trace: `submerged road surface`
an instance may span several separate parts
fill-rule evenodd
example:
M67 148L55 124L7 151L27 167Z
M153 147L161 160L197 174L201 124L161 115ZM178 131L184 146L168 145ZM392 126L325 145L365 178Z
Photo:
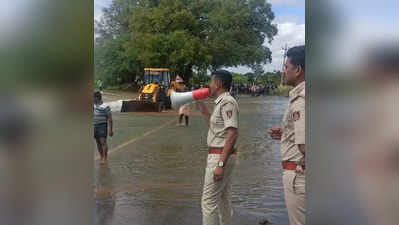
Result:
M101 165L97 159L95 165L95 225L201 225L201 195L207 152L206 140L207 125L192 104L189 127L176 126L177 120L177 114L173 111L158 113L127 113L113 112L114 126L114 137L108 138L110 152L107 164ZM268 128L279 124L289 101L286 97L267 96L265 97L243 97L239 99L240 115L238 150L237 161L233 177L233 194L234 224L241 225L256 225L262 221L267 220L276 225L289 225L288 217L284 201L282 182L282 172L280 161L279 141L273 141L265 135ZM208 110L212 110L211 103Z

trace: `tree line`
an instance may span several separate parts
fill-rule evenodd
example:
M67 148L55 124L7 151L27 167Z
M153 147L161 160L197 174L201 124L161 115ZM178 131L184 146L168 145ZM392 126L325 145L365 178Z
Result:
M125 83L132 82L137 78L142 76L144 67L165 67L170 69L173 75L179 73L184 80L194 82L207 79L206 72L226 67L247 66L253 69L254 73L265 64L270 63L272 59L270 49L264 45L265 41L270 44L277 32L277 26L273 22L275 17L270 4L264 0L114 0L108 8L103 9L103 15L99 21L95 21L95 78L103 80L105 84L113 85L119 83Z

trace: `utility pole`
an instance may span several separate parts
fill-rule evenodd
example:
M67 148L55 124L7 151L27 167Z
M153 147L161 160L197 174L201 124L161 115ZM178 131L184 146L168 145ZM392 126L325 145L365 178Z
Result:
M283 52L284 50L283 61L282 65L281 76L280 74L281 78L280 85L282 86L284 82L284 75L283 77L284 66L286 59L286 55L288 48L287 44L286 43L284 47L282 47Z

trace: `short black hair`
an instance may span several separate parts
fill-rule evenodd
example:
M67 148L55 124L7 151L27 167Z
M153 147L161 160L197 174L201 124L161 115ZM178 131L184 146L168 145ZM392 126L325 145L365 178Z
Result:
M296 66L301 66L305 71L305 45L300 45L302 46L296 46L289 49L286 54L287 56L290 60L291 64L295 65Z
M229 71L225 70L217 70L213 72L212 71L212 76L215 76L215 78L221 81L222 81L222 88L229 90L231 86L232 82L232 75Z
M102 96L101 92L97 91L95 92L94 93L94 100L96 100L96 99L100 101L102 100Z

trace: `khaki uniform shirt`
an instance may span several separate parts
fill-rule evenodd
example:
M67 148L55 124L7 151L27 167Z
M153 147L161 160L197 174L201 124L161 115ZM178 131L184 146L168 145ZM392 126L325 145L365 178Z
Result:
M239 110L238 104L235 99L231 96L229 92L225 92L218 97L215 101L215 106L212 114L210 118L210 122L208 134L207 139L207 143L209 147L219 147L223 148L225 144L226 136L226 131L228 127L238 128Z
M298 144L305 144L305 80L290 91L289 96L289 104L284 116L283 121L281 125L282 130L281 145L281 155L283 161L304 162L304 155L299 151Z

